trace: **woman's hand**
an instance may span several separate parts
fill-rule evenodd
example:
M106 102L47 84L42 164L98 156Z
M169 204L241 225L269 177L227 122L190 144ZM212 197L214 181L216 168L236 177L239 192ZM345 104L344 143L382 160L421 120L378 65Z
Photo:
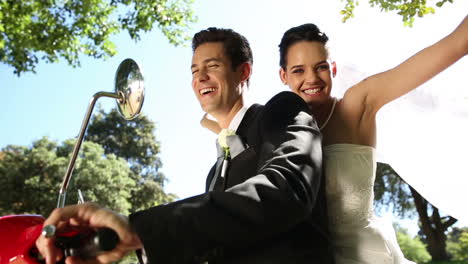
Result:
M75 257L67 257L66 264L97 263L108 263L117 261L133 250L142 248L142 244L138 236L132 229L126 217L110 210L102 208L95 204L91 203L83 203L85 204L74 205L61 208L55 209L44 223L44 226L50 225L54 225L58 234L65 232L71 228L76 229L94 229L106 227L114 230L118 234L120 241L114 250L104 252L93 258L85 260ZM41 235L36 241L36 245L40 253L45 259L47 264L53 264L63 258L63 252L55 247L55 237L47 238Z

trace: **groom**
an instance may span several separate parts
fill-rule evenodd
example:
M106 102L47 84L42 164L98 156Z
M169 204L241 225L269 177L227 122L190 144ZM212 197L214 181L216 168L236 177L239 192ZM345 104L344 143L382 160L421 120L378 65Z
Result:
M197 209L202 211L197 217L201 224L198 231L202 237L193 238L197 246L205 248L204 255L212 257L214 263L333 263L327 235L325 197L322 188L322 171L321 136L314 119L308 114L308 108L298 96L288 92L280 93L269 101L265 106L255 105L248 107L244 104L244 93L248 86L252 68L253 59L249 43L245 37L229 29L209 28L196 34L192 41L193 55L191 68L192 74L192 88L203 110L215 118L221 128L235 131L236 137L227 136L228 155L223 151L219 151L218 160L209 173L206 184L207 193L197 200ZM145 227L138 231L143 234ZM188 228L194 228L192 222Z
M272 98L265 106L257 105L245 107L243 95L248 85L252 69L252 53L248 42L243 36L229 29L209 28L196 34L193 39L192 78L192 88L204 111L215 117L221 128L235 131L236 136L228 136L217 163L210 172L207 179L207 193L168 204L154 207L130 215L129 219L118 217L116 213L91 205L78 205L55 210L45 223L57 225L62 220L73 218L77 221L88 223L90 227L105 226L115 229L121 239L121 246L110 254L103 254L96 260L100 263L114 261L130 250L143 247L150 263L221 263L290 264L333 263L327 232L322 172L321 136L314 119L308 113L308 107L300 97L290 92L283 92ZM49 250L54 241L41 237L36 244L49 263L57 256Z

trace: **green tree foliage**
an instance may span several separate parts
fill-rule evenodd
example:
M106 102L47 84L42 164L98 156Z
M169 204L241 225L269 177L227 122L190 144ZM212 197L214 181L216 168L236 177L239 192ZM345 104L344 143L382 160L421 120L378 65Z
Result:
M0 215L30 213L48 215L56 206L59 189L73 148L74 140L68 140L60 145L46 137L34 142L31 147L8 145L2 149L0 157ZM131 190L136 187L136 182L129 177L129 168L124 160L113 155L104 155L104 151L100 145L90 142L84 142L68 189L67 204L77 203L77 187L83 192L85 200L93 201L123 213L128 213L131 207L129 200Z
M65 59L69 64L75 67L80 65L79 56L81 54L97 58L106 58L115 54L117 49L109 37L123 31L127 31L133 40L139 40L141 33L151 31L155 24L168 39L170 43L178 45L184 42L188 37L185 31L190 23L196 21L192 9L192 0L44 0L0 0L0 61L14 68L14 72L18 77L21 73L30 71L35 72L35 66L41 60L51 63L56 62L61 58Z
M106 113L101 109L94 117L88 129L89 135L83 143L77 160L68 192L67 203L77 203L77 188L81 188L86 200L93 201L122 213L126 213L173 201L177 196L165 193L163 189L165 178L159 171L161 163L157 155L159 151L159 145L153 133L155 126L153 122L143 115L131 121L126 121L119 116L116 109ZM8 145L0 151L0 215L10 214L33 213L47 214L55 207L59 189L74 147L74 140L67 140L62 145L44 138L33 143L31 147Z
M404 25L408 26L412 26L416 16L419 17L424 17L425 15L435 13L435 8L431 6L427 5L427 0L369 0L369 4L373 7L377 7L386 12L392 11L396 11L402 18ZM357 5L359 5L359 1L355 0L340 0L346 2L346 3L341 13L343 17L342 19L344 23L350 18L354 17L354 11ZM447 2L453 3L453 0L437 0L435 5L440 8Z
M447 250L452 257L452 260L468 262L468 227L460 228L454 227L451 231L448 236L447 246Z
M137 174L146 179L152 179L161 184L165 182L165 176L158 171L162 165L158 155L160 151L159 143L154 135L155 125L146 115L141 114L136 118L132 120L127 120L123 119L115 108L106 113L102 108L99 108L92 118L87 130L86 140L96 142L103 146L106 153L111 153L123 158L128 161L132 169Z
M128 162L131 171L130 176L137 184L139 187L132 191L131 202L133 206L131 210L136 210L172 201L175 197L173 194L168 194L164 193L163 189L166 178L159 170L162 164L158 156L160 150L159 143L154 136L155 124L143 114L132 120L128 121L123 119L115 109L110 110L107 114L103 109L99 109L97 113L93 116L87 131L86 139L97 143L103 146L106 154L113 154L124 159Z
M417 263L425 263L431 260L431 257L427 250L425 245L418 236L412 238L409 234L407 230L403 228L397 228L397 240L404 255L408 259Z
M377 209L388 206L393 209L393 212L403 216L412 216L416 210L419 219L422 241L426 243L430 254L433 260L450 260L446 250L447 230L451 226L458 221L450 216L441 216L438 209L432 205L426 200L415 190L403 181L390 165L382 163L378 163L377 167L375 184L374 188L375 194L375 204Z

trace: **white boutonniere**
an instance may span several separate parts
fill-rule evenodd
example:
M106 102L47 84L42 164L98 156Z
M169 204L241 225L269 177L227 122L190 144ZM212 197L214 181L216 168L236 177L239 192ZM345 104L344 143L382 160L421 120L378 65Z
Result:
M235 131L230 129L221 129L223 130L219 133L218 140L218 144L223 148L224 152L224 159L227 160L230 158L230 152L229 147L227 143L227 136L231 136L235 135Z

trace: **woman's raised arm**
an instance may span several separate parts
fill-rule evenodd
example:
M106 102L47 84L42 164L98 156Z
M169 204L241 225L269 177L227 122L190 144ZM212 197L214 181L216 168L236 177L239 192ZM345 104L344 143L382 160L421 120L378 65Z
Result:
M454 63L461 58L468 54L468 16L466 16L459 26L451 33L436 43L422 50L394 68L384 72L377 74L365 79L356 85L355 90L362 92L365 97L366 110L375 113L384 105L416 88L436 75Z

